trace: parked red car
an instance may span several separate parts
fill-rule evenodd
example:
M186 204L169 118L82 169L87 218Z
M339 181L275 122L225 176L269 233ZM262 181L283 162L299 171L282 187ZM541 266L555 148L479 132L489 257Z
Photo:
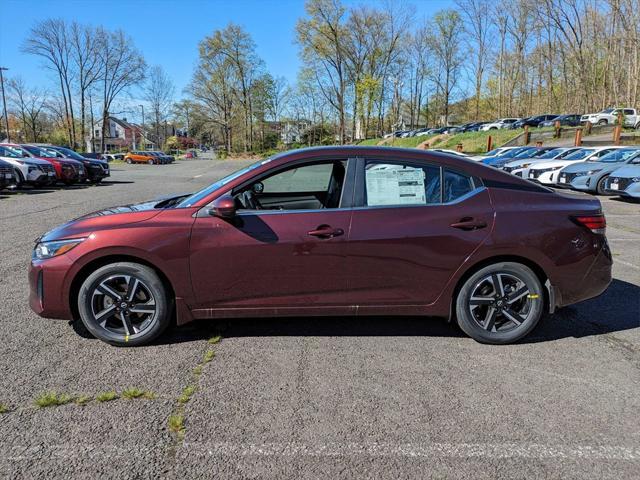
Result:
M201 318L319 315L421 315L454 319L468 335L484 343L508 343L520 339L534 328L543 313L599 295L610 284L612 259L605 235L605 220L598 199L580 194L560 193L460 157L426 151L369 147L335 147L307 149L285 153L247 167L193 194L92 213L50 231L37 241L30 269L30 307L42 316L68 319L79 318L95 337L115 345L142 345L162 334L175 313L178 325Z
M64 158L58 158L56 153L49 150L45 147L34 145L14 145L14 147L21 148L23 152L27 152L32 157L48 161L54 166L57 179L66 185L71 185L86 180L86 171L82 163L72 159Z

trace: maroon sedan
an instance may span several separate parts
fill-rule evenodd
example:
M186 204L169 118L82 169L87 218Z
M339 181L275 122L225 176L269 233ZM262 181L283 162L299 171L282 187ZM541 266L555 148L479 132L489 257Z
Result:
M95 337L115 345L142 345L160 335L175 316L178 325L203 318L326 315L414 315L442 317L456 321L465 332L478 341L498 344L516 341L531 331L544 313L602 294L610 282L612 259L605 235L605 220L598 199L582 194L560 193L460 157L415 150L368 147L330 147L288 152L245 168L193 194L95 212L52 230L37 241L30 270L30 305L39 315L66 319L79 318Z

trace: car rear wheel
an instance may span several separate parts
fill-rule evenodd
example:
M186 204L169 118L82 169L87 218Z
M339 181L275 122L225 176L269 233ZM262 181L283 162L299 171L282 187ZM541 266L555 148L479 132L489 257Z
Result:
M605 119L600 119L602 120L599 120L597 124L601 126L603 125L607 125L608 123L609 122Z
M597 194L601 195L605 195L606 193L605 189L606 187L606 182L610 176L606 175L599 180L597 184L596 189Z
M80 288L78 299L78 308L81 320L89 332L102 341L118 346L136 346L148 343L160 335L170 323L170 299L161 280L153 269L143 265L127 262L118 262L101 267L87 277Z
M544 311L544 292L540 281L533 271L524 265L512 262L501 262L483 268L472 275L462 286L456 300L456 312L458 324L463 331L478 342L493 344L506 344L514 342L525 336L536 326Z
M150 159L147 163L150 165L153 165L154 163L154 161Z
M131 158L127 158L125 159L127 164L132 164L132 160Z

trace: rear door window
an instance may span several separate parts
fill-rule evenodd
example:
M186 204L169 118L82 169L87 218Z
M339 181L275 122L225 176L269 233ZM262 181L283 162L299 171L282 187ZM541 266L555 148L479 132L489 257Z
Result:
M441 204L440 168L435 166L398 163L368 162L365 167L365 206L417 205Z

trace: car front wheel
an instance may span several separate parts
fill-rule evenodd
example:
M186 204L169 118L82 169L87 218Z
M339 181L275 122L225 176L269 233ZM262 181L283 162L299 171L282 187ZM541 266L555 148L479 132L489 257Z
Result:
M514 342L525 336L536 326L544 311L544 292L540 281L533 271L525 265L512 262L501 262L482 268L465 281L460 290L456 300L456 314L458 323L463 331L478 342L493 344L506 344Z
M169 325L171 316L170 301L165 287L154 270L146 266L128 262L118 262L98 268L85 279L80 288L78 298L78 309L82 323L94 336L103 341L116 346L136 346L148 343L160 335Z

